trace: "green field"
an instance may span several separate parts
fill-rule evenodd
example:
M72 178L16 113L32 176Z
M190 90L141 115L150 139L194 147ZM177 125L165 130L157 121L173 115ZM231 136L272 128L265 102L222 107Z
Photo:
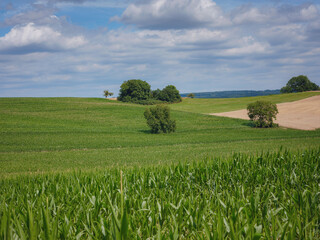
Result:
M146 106L121 103L104 99L82 98L0 98L0 239L127 239L162 239L320 239L320 130L308 131L281 128L267 129L252 129L250 121L205 115L208 113L237 110L258 99L264 99L277 103L298 100L320 93L304 93L233 99L186 99L181 103L170 105L172 116L177 122L177 131L172 134L151 134L142 115ZM124 171L121 191L120 170Z
M179 109L184 111L172 111L172 116L177 122L177 132L168 135L164 134L154 135L150 133L143 116L144 106L120 103L103 99L67 98L0 98L0 107L1 111L0 120L1 124L0 143L0 176L7 176L23 173L61 171L68 171L76 168L85 170L96 169L107 169L113 166L136 165L155 165L222 156L231 156L233 152L258 153L262 151L276 151L281 147L296 150L320 146L320 131L305 131L289 129L255 129L251 127L249 121L204 115L195 113L184 112L185 105L196 111L200 111L199 105L202 101L207 111L212 104L212 112L217 108L228 110L239 108L256 99L256 98L230 99L186 99L182 103L170 105L171 109ZM304 93L269 96L260 98L281 102L287 100L291 101L319 93Z
M89 173L73 172L69 173L18 177L13 180L0 180L0 239L148 239L309 239L319 239L320 235L320 184L320 148L316 151L307 151L296 154L281 152L273 154L268 153L255 157L237 154L230 158L194 162L190 164L124 169L122 181L119 169Z

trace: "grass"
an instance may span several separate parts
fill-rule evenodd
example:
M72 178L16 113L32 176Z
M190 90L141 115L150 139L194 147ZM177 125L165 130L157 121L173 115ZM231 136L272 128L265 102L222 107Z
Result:
M289 129L256 129L251 127L248 121L244 120L224 118L180 111L172 111L172 116L177 122L177 132L173 134L150 134L143 115L145 106L119 103L102 99L62 98L1 98L0 102L1 110L0 120L1 124L0 141L0 176L16 175L22 173L37 172L68 171L72 169L105 169L116 166L123 165L134 166L144 164L149 165L166 164L178 161L189 161L195 159L202 159L209 156L228 156L234 152L258 152L262 149L272 151L278 150L280 146L293 150L318 147L320 143L320 131L305 131ZM289 95L290 99L301 98L301 94ZM180 104L169 105L174 108ZM306 98L311 93L305 93Z

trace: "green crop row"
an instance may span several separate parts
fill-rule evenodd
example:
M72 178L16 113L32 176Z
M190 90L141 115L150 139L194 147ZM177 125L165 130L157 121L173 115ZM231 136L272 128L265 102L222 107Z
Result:
M320 149L296 153L285 151L274 153L266 153L256 156L237 154L229 159L210 159L198 162L155 167L114 169L97 172L80 172L24 176L0 180L0 239L249 239L320 239Z

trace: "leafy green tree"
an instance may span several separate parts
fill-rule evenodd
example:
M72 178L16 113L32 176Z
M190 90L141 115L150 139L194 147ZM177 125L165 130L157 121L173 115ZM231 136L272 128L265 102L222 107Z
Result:
M189 98L194 98L195 96L195 94L191 93L190 93L186 96Z
M151 91L150 86L146 81L143 81L139 79L134 79L123 82L123 83L120 88L120 93L118 99L119 100L125 102L135 102L141 100L146 100L150 98Z
M161 90L159 89L155 89L157 90L153 90L151 96L151 98L158 100L159 100L159 97L161 93Z
M253 103L252 103L247 106L248 114L249 118L254 122L255 127L264 128L273 127L277 125L273 123L273 119L276 119L276 116L278 113L277 105L267 101L257 101Z
M161 105L157 105L157 106L145 109L144 116L146 118L148 126L151 128L151 132L154 133L162 133L160 132L167 133L174 132L176 129L176 121L170 119L170 110L168 106Z
M114 94L108 90L106 90L104 91L104 95L107 99L108 96L112 96Z
M300 76L294 77L291 78L288 82L285 87L281 88L281 93L285 93L300 92L306 91L319 90L319 86L316 84L310 81L307 76L301 75Z
M161 91L158 96L158 100L174 103L175 102L181 102L181 100L182 100L179 92L176 88L176 87L172 85L168 85L162 90Z

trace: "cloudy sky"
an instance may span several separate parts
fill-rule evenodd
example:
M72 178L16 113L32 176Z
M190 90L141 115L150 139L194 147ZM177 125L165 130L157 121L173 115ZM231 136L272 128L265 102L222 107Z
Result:
M122 82L129 79L141 79L151 83L152 89L161 88L173 83L181 92L194 92L232 90L253 90L280 89L291 77L303 74L308 76L311 81L320 84L320 0L307 1L289 0L262 0L256 1L234 0L45 0L0 0L0 97L11 97L28 96L43 97L47 96L102 97L103 90L108 89L117 95Z

